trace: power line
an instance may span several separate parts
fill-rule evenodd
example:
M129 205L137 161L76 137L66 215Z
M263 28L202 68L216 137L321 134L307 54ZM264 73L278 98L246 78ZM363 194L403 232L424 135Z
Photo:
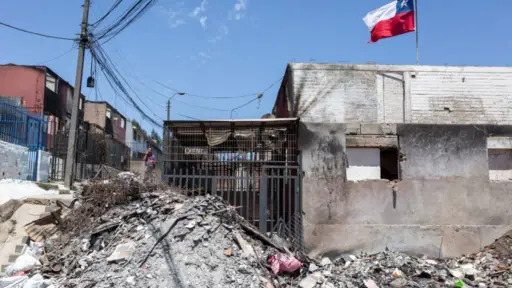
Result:
M258 95L258 97L248 101L248 102L245 103L230 110L231 114L230 113L230 118L232 118L232 116L233 112L246 106L257 100L261 99L263 96L263 94L259 94L261 95Z
M255 96L259 95L257 94L259 93L254 93L241 95L237 96L205 96L189 93L184 92L185 94L185 95L198 98L209 99L228 99L241 98L245 98ZM154 81L158 84L172 91L177 92L183 92L173 88L166 85L158 81Z
M12 29L30 34L48 38L56 39L61 40L68 40L73 41L78 40L74 38L70 38L55 36L50 35L31 31L17 27L1 22L0 21L0 25L7 27Z
M91 24L89 25L93 27L94 27L98 25L112 13L119 5L122 1L123 0L117 0L109 10L98 20L95 23Z
M201 121L201 119L196 118L182 114L181 113L177 113L178 115L183 117L186 118L193 120L196 120Z
M216 111L227 112L231 111L231 109L224 109L208 107L199 105L193 104L183 101L179 99L174 98L173 101L176 101L181 103L185 105L190 107L203 109L208 110Z
M135 96L148 110L146 111L152 111L140 98L134 90L120 73L103 49L100 44L96 41L92 41L90 47L91 54L105 76L106 79L113 91L119 91L119 94L124 101L132 105L142 116L148 120L153 124L158 127L162 128L162 124L158 122L149 116L137 103L132 96L129 90L131 90ZM155 116L163 121L164 120L153 112ZM124 97L128 98L125 101Z
M73 45L70 49L63 53L55 57L45 61L42 61L38 62L38 65L43 65L50 62L54 61L68 54L72 51L76 49L75 45Z
M261 92L263 94L267 92L269 90L274 86L279 83L283 80L284 76L283 76L279 78L265 89Z
M186 94L185 95L198 98L209 99L225 99L244 98L256 96L259 94L257 93L253 93L236 96L204 96L196 94L185 92L174 88L162 83L162 82L155 80L149 80L160 85L165 88L174 92L180 93L184 92ZM169 96L155 91L154 89L149 87L138 78L140 77L131 77L133 78L144 86L151 90L159 95L163 95L167 100ZM116 50L117 53L125 63L129 66L133 66L119 50ZM143 78L149 79L148 78L143 76L143 75L138 74ZM141 70L139 69L134 69L137 70Z
M104 39L107 39L101 43L103 44L107 43L133 23L138 19L144 15L156 2L156 0L138 0L129 7L115 22L110 25L99 31L95 32L96 38L96 42Z

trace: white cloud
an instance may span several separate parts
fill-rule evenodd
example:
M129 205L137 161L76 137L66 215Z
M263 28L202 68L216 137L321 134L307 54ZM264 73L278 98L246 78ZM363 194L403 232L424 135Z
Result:
M218 35L208 41L211 43L215 43L219 41L225 37L225 36L229 34L229 30L227 26L225 25L221 25L218 30Z
M195 7L193 11L190 14L191 17L196 17L202 13L206 11L207 0L202 0L199 6Z
M211 59L212 57L206 53L204 52L199 52L199 56L205 59Z
M200 17L199 21L201 25L204 29L207 27L207 21L208 17L207 16L203 16L201 17Z
M207 21L208 17L205 15L204 15L206 11L206 7L208 3L207 0L202 0L199 6L195 7L189 14L190 17L196 19L204 30L207 26Z
M233 11L234 18L235 20L239 20L243 18L245 16L245 12L247 9L247 0L237 0L237 1L234 6Z
M227 27L228 26L222 25L219 27L219 32L220 30L221 34L226 35L230 32L229 31Z
M175 28L182 25L186 23L185 21L181 19L178 19L170 23L171 28Z
M174 8L170 8L160 7L158 11L167 18L168 23L171 28L175 28L182 25L186 23L183 19L182 16L184 11L182 7L185 4L182 2L178 2L175 6Z

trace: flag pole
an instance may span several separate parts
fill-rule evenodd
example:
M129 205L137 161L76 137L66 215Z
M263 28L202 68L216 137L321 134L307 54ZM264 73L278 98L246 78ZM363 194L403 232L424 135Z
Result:
M414 0L414 19L415 23L416 41L416 65L419 65L419 42L418 23L418 0Z

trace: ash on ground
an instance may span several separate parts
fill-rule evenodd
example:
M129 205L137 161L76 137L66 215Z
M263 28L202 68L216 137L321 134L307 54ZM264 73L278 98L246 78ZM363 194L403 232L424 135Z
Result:
M60 231L44 241L44 252L39 258L39 264L27 271L17 271L28 278L35 274L41 283L39 287L76 287L80 288L105 287L259 287L345 288L408 287L512 287L511 258L511 233L507 234L479 253L453 259L431 259L387 251L376 254L342 255L334 259L325 258L311 259L301 251L295 251L285 239L262 234L237 214L236 209L215 196L207 195L190 198L174 192L167 186L143 183L139 177L127 173L108 181L84 183L75 195L79 200L77 207L72 207L62 218L57 227ZM27 286L6 286L10 288Z

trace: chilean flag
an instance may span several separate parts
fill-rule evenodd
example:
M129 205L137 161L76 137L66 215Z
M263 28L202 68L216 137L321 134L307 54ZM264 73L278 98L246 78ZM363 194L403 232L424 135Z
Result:
M363 19L371 33L371 38L370 42L376 42L381 39L395 36L415 31L415 13L414 0L395 0L395 1L372 11L367 14Z

